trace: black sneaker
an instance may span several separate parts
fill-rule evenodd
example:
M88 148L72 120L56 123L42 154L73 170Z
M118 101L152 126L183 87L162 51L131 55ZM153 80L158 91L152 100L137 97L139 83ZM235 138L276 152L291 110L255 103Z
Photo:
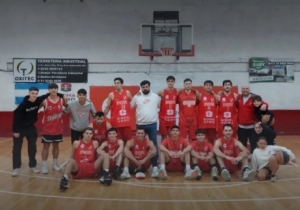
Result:
M102 176L99 178L99 182L102 184L106 183L105 182L104 176Z
M59 188L61 191L65 190L69 188L68 180L63 176L61 179L60 183Z
M113 177L116 181L120 175L120 171L119 166L115 166L113 174Z
M107 174L103 176L104 183L102 183L108 186L110 186L112 182L112 178L111 178L110 174Z

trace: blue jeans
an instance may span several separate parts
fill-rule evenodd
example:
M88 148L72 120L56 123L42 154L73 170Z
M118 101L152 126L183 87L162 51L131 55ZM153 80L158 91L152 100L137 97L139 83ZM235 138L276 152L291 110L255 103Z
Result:
M150 140L153 141L154 144L157 149L157 154L158 154L157 136L157 135L157 122L154 123L146 125L137 125L136 124L137 128L141 128L145 129L146 134L148 134ZM152 158L152 162L153 160L157 160L158 159L158 155L157 155Z

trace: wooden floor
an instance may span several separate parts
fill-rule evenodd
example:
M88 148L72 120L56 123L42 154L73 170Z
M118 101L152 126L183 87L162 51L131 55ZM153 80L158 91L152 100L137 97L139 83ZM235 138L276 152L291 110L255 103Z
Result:
M145 180L137 180L133 178L125 181L114 181L110 187L106 187L100 184L97 179L70 181L70 189L64 192L58 191L58 184L62 173L52 171L47 175L38 174L34 175L29 171L27 153L27 144L24 140L22 155L22 160L23 164L20 177L11 177L12 164L11 157L12 143L11 139L0 138L0 155L1 159L0 166L0 209L7 210L11 209L18 210L28 209L33 210L59 209L63 210L90 209L119 209L128 210L139 209L146 210L150 209L160 210L207 209L238 210L242 209L247 210L259 209L266 210L271 209L282 210L287 209L300 210L300 168L296 166L282 166L277 174L278 180L276 183L254 181L249 183L241 182L239 174L232 176L232 182L228 183L221 179L217 182L212 181L208 174L203 177L201 181L192 181L184 180L183 174L169 174L168 180L164 181L153 179L148 176ZM292 149L296 156L300 153L300 136L290 136L288 137L280 136L277 141L279 145L285 146ZM61 143L60 164L70 156L70 139L66 138L64 143ZM38 142L38 151L37 158L39 169L41 166L41 144ZM52 163L52 158L50 158L49 165ZM298 163L300 162L299 155L297 158Z

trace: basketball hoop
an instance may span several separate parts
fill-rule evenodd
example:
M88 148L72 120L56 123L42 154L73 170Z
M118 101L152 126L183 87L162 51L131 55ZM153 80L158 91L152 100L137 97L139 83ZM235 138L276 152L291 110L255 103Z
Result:
M172 63L174 61L173 56L174 52L175 54L175 49L170 47L162 47L161 49L160 47L160 52L162 56L162 59L164 63Z

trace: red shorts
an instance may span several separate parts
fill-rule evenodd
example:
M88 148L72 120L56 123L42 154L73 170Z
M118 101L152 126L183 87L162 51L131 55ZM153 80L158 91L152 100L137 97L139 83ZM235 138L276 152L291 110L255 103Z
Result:
M74 173L72 171L72 176L74 179L87 178L93 178L95 177L97 172L95 168L94 167L94 163L85 162L83 163L77 163L78 165L78 171Z
M185 168L185 163L181 162L182 161L178 158L171 158L169 162L166 165L166 170L172 172L183 172Z
M125 142L131 139L132 139L132 130L130 126L126 127L122 127L116 128L118 133L118 138L122 139Z
M170 133L170 128L173 126L164 125L164 124L160 122L159 125L159 133L162 135L169 135ZM174 124L175 126L175 123Z
M198 164L200 168L201 171L204 172L209 172L211 170L211 166L208 160L206 163L206 161L199 159L198 160Z
M151 162L146 162L141 166L141 170L144 171L146 171L150 168L151 164ZM129 168L136 168L137 167L135 163L131 162L129 166Z
M224 164L227 169L230 173L233 173L241 170L241 165L242 165L240 161L237 165L231 163L231 161L224 159L223 160Z
M197 126L196 125L190 126L183 126L179 125L180 131L180 136L185 139L187 139L187 135L190 137L188 138L190 141L195 139L195 133L197 129Z

